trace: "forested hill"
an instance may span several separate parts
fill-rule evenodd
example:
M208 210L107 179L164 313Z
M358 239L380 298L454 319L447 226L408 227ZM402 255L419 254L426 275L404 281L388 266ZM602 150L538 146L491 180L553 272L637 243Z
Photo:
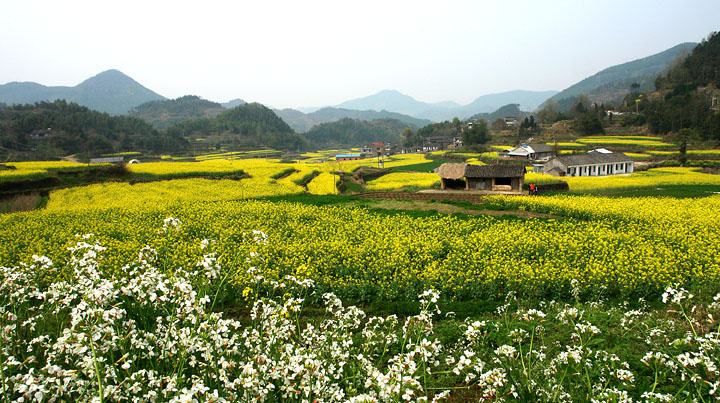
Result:
M173 100L158 100L145 103L130 110L129 115L145 120L156 128L166 128L181 122L194 119L215 117L226 110L221 104L203 99L197 96L187 95Z
M655 79L670 68L674 62L690 53L697 43L682 43L659 53L643 58L607 68L569 87L553 96L549 100L557 102L561 105L566 105L568 110L575 102L562 102L566 99L572 99L584 95L588 97L591 102L605 103L616 102L632 91L652 91L655 87ZM632 89L635 83L637 88Z
M682 87L692 89L703 86L713 85L717 88L720 88L720 32L714 32L694 48L688 57L684 59L682 63L672 69L665 75L658 77L657 84L658 89L677 88Z
M651 130L656 133L679 132L683 129L691 129L686 134L720 142L720 110L712 107L713 98L720 100L720 32L715 32L701 42L685 60L657 79L656 83L657 91L639 96L641 112L646 118Z
M471 116L468 120L474 120L481 119L485 120L489 123L491 123L498 119L509 117L522 118L531 114L530 112L525 112L520 110L519 104L509 104L501 107L497 110L493 112L489 113L482 113Z
M397 143L401 141L403 131L409 126L403 122L393 119L380 119L372 121L344 118L338 121L325 123L315 126L304 135L314 147L325 148L356 146L369 143L375 141L387 141Z
M157 131L152 126L140 119L124 116L114 116L92 110L86 107L60 100L58 101L0 107L0 153L5 156L12 156L19 159L28 158L36 159L51 158L72 154L95 156L105 153L124 151L173 152L187 150L187 142L182 138Z
M225 143L229 142L236 146L256 147L260 146L294 150L305 147L305 142L303 138L295 133L290 126L281 119L270 109L258 103L249 103L225 111L214 117L197 119L176 124L168 128L167 132L173 136L192 137L194 138L212 136L216 138L222 137Z

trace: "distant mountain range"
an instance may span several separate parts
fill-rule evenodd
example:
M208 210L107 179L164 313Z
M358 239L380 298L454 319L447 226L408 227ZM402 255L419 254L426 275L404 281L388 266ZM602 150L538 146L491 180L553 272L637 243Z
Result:
M631 85L635 83L639 84L638 92L645 92L655 90L655 80L658 75L668 70L678 59L688 55L697 44L693 43L682 43L662 52L643 58L607 68L567 88L551 97L550 100L562 103L562 100L582 95L586 95L593 102L615 102L620 100L631 91Z
M451 101L428 103L420 101L394 90L384 90L372 95L347 101L337 105L338 108L360 110L388 111L408 115L415 118L433 121L440 121L449 120L455 117L462 119L468 118L479 113L490 113L507 104L518 104L522 110L531 111L535 109L546 100L557 93L557 91L533 91L519 90L483 95L466 105L461 105Z
M487 116L505 105L517 104L520 111L533 111L549 99L567 104L575 97L585 94L593 101L604 102L617 101L629 93L632 83L638 83L640 93L654 89L655 78L670 67L679 58L687 54L695 47L696 43L682 43L658 54L605 69L561 91L532 91L518 90L480 96L466 106L450 101L430 103L420 101L394 90L384 90L372 95L343 102L336 106L313 109L274 109L275 113L297 132L305 133L315 126L348 118L360 120L394 119L413 127L421 127L433 122L449 120L455 117L465 119L475 116ZM235 99L222 104L195 97L183 97L170 101L117 70L107 70L73 87L63 86L46 86L31 82L12 82L0 86L0 103L11 104L23 104L62 99L82 105L91 109L115 115L128 114L144 119L157 128L163 128L192 119L214 117L228 109L247 104L243 99Z
M378 111L370 110L355 110L340 108L326 107L310 113L304 113L298 110L287 108L288 109L273 110L277 115L291 126L297 132L303 133L320 124L334 122L346 118L368 121L382 119L391 119L396 120L410 127L421 127L431 123L431 121L417 118L399 113L382 110Z
M32 82L12 82L0 86L0 102L8 104L24 104L62 99L82 105L94 110L116 115L127 113L130 109L146 102L165 99L164 97L143 86L118 70L107 70L73 87L63 86L46 86Z

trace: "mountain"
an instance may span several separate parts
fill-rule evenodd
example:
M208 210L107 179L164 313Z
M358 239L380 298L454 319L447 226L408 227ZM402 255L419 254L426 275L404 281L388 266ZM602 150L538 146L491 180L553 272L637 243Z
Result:
M320 124L337 121L344 118L349 118L359 120L393 119L402 122L407 126L416 127L421 127L431 123L429 120L420 119L410 116L384 110L379 111L369 110L357 110L329 107L325 107L310 113L306 113L293 109L274 110L274 112L286 122L295 130L302 133L309 131L312 127Z
M511 103L519 104L523 110L534 110L547 99L554 95L557 91L533 91L517 90L500 93L483 95L466 105L461 105L451 101L428 103L420 101L394 90L384 90L372 95L340 103L337 108L360 110L372 110L379 111L384 110L409 115L416 118L434 121L440 121L449 120L455 117L465 119L475 114L491 112L504 105Z
M204 144L215 146L231 145L235 148L244 147L269 147L281 149L296 149L305 147L304 139L295 133L291 127L281 119L270 109L258 103L250 103L226 110L213 117L201 118L178 123L168 128L166 132L173 136L190 137L194 140L201 139Z
M469 120L474 120L481 119L485 120L489 123L493 123L495 120L500 119L507 117L514 117L520 119L530 115L530 112L525 112L521 110L519 104L508 104L499 108L495 111L490 113L482 113L476 114L470 117Z
M679 59L689 54L697 44L693 43L682 43L664 51L647 57L607 68L577 83L554 95L549 99L560 103L564 99L586 95L593 102L617 102L630 93L632 84L636 83L640 85L637 91L644 92L653 90L655 85L655 79L662 73L666 71Z
M227 102L222 103L222 107L229 109L246 104L247 102L241 99L237 98L231 100Z
M418 100L394 90L384 90L375 94L364 97L343 102L337 106L337 108L359 110L371 110L380 111L385 110L413 116L418 116L428 109L435 108L451 108L458 105L449 101L437 103L426 103Z
M125 151L174 152L186 150L188 143L183 138L175 137L159 132L147 123L137 118L125 116L114 116L92 110L74 103L69 103L63 100L17 105L0 108L0 150L5 157L24 159L34 159L55 158L70 154L80 154L95 156L105 153Z
M32 82L12 82L0 86L0 102L11 104L30 104L43 101L51 101L62 99L82 105L94 110L116 115L127 113L131 108L153 100L161 100L165 98L143 86L118 70L108 70L86 80L74 87L60 86L46 86Z
M367 144L376 141L381 141L395 143L399 143L402 138L402 132L408 127L404 122L394 119L362 120L347 118L343 118L336 121L319 124L308 131L305 136L314 147L323 148L339 148L351 146L357 146L361 144Z
M197 96L187 95L173 100L159 100L147 102L131 109L127 115L142 119L153 125L156 128L166 128L180 122L194 119L212 117L216 116L226 110L221 104L203 99Z

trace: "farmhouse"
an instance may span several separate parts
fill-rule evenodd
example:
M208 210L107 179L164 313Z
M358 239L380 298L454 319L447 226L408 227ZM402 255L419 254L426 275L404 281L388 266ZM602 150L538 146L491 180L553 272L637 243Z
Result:
M441 178L441 186L442 190L451 189L478 190L493 191L515 192L520 193L522 190L525 172L525 167L520 165L487 165L481 166L462 163L444 163L436 170Z
M517 117L504 117L503 120L507 128L513 128L519 126L519 122Z
M335 155L336 161L345 161L358 160L363 158L362 154L358 153L350 153L348 154L337 154Z
M506 152L505 156L513 158L524 158L530 160L537 160L548 159L556 155L555 154L553 147L545 144L522 144L519 146L511 149Z
M462 146L462 141L460 137L446 136L431 136L426 138L423 145L423 151L434 151L439 150L454 149Z
M559 176L600 176L629 173L633 172L634 167L634 163L632 159L622 153L611 153L593 152L591 153L556 157L547 162L543 167L543 172L549 174Z

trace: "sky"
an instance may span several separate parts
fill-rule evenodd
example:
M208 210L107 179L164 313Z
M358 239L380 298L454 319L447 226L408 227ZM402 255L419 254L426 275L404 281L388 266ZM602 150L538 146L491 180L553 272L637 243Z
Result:
M161 95L172 98L192 93L217 102L238 98L277 107L303 107L329 105L392 88L426 102L453 101L465 104L481 95L518 89L535 90L560 90L607 67L657 53L682 42L697 42L720 27L720 0L624 0L588 1L580 0L372 1L291 1L268 0L258 1L142 1L128 0L76 1L0 0L0 82L33 81L48 85L74 85L106 69L118 69Z

